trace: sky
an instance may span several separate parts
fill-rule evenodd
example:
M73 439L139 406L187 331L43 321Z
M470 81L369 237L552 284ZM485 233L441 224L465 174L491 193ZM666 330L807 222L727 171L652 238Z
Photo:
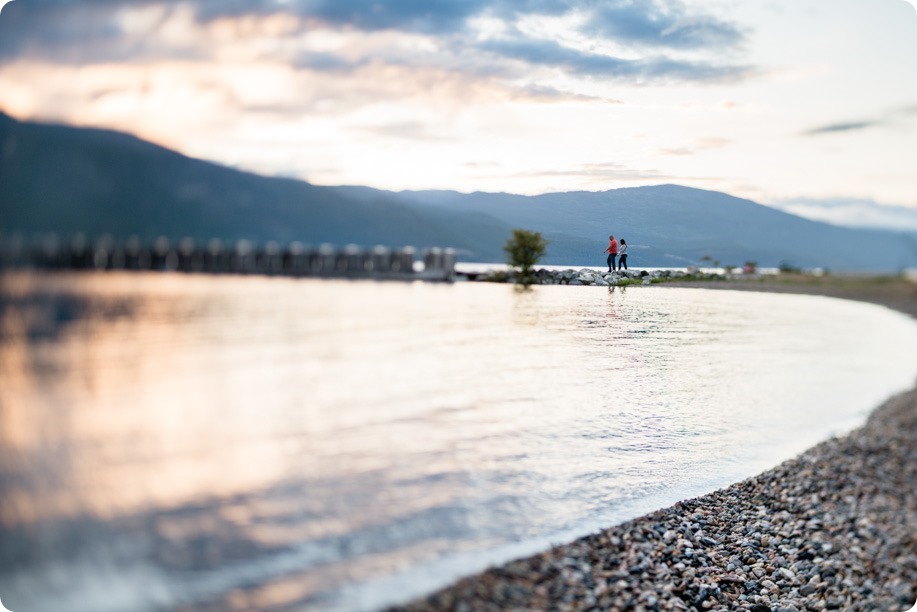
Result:
M356 184L388 189L447 189L531 194L673 183L722 191L764 203L785 203L830 216L840 202L881 202L917 211L917 8L904 0L437 0L186 0L13 0L0 11L0 109L16 118L122 130L189 155L264 174L294 177L323 185Z

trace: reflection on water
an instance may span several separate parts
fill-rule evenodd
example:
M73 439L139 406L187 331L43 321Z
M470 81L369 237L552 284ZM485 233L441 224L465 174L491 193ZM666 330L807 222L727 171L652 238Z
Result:
M47 276L19 274L3 277L0 323L0 595L11 610L179 610L371 608L415 595L482 566L605 526L755 473L831 434L849 428L892 392L912 384L917 367L917 327L905 317L874 306L810 297L655 288L612 292L590 287L546 287L520 294L505 286L474 284L441 285L141 274Z

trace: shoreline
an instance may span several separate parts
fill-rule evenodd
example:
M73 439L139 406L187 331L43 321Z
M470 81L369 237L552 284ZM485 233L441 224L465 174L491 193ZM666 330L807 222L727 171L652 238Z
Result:
M532 556L487 569L419 599L387 608L391 610L605 609L652 610L752 610L756 612L836 609L851 610L910 610L917 596L917 540L912 531L917 522L917 499L910 493L917 477L917 386L876 407L864 425L844 436L825 441L763 473L708 494L689 499ZM902 280L793 277L789 279L669 282L659 286L797 293L856 300L885 306L917 318L917 284Z

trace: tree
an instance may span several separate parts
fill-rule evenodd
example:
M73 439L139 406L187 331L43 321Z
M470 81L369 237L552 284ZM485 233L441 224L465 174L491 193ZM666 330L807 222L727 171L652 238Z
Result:
M547 246L547 242L540 233L521 229L514 229L512 237L507 241L503 248L507 255L509 265L517 269L517 283L526 287L534 282L533 266L544 256Z

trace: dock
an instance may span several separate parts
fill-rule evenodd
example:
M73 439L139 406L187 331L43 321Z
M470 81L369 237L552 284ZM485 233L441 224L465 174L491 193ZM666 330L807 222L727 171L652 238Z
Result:
M147 242L134 236L121 241L105 236L92 240L80 234L63 239L55 235L27 238L20 235L0 236L0 269L155 271L212 274L242 274L274 276L392 280L419 280L452 282L455 278L456 251L449 248L429 248L419 252L412 246L398 247L349 245L338 247L328 244L314 246L296 242L285 245L271 241L258 245L246 239L228 243L216 238L202 243L187 237L174 242L163 236Z

